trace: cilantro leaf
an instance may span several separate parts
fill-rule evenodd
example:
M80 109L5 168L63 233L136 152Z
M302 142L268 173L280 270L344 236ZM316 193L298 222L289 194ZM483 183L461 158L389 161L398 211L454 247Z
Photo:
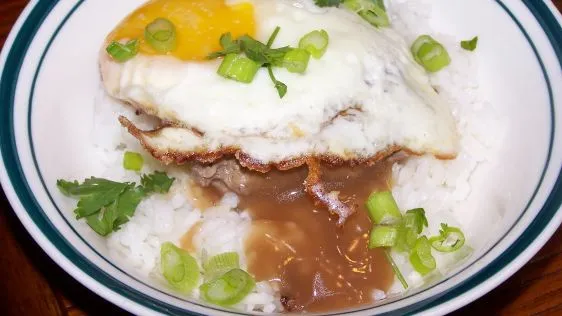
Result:
M93 178L86 179L83 184L79 184L77 181L71 182L63 180L58 180L57 185L62 193L68 196L76 196L80 197L77 207L74 211L78 219L89 216L97 212L104 207L110 204L118 198L121 193L131 184L125 183L121 183L99 178L91 177Z
M257 63L262 67L267 67L271 78L278 93L281 98L287 93L287 86L282 82L275 79L272 70L272 66L281 67L286 53L293 49L289 46L278 48L271 48L280 30L280 27L276 27L266 44L263 43L255 39L248 35L241 36L235 40L232 39L232 35L228 33L221 34L220 43L223 49L223 50L212 53L206 57L209 59L214 59L232 53L244 53L246 57Z
M282 82L277 80L274 75L272 70L272 66L269 66L268 68L268 72L271 79L272 80L280 98L283 98L287 92L287 85Z
M290 51L294 49L286 45L286 47L284 47L273 49L269 49L266 53L267 58L269 62L268 61L269 64L277 67L281 67L283 64L283 60L288 51Z
M74 181L72 182L61 179L57 180L57 186L59 189L65 196L69 196L69 197L73 195L74 194L72 193L77 191L80 185L79 185L78 181Z
M343 0L315 0L315 4L319 7L332 7L340 5L342 2L343 4Z
M73 181L57 180L57 186L62 193L67 196L74 196L79 198L77 207L74 211L76 215L77 219L85 218L87 223L94 231L102 236L107 236L112 232L117 230L133 216L138 205L149 193L167 193L175 179L168 177L166 173L161 172L141 176L142 186L138 186L134 183L122 183L94 177L87 179L81 184L77 181Z
M240 42L242 49L248 58L256 62L261 64L265 64L269 61L266 54L269 49L266 45L254 39L251 36L245 35L238 38L239 43Z
M220 51L214 52L208 55L206 59L213 59L227 55L227 54L236 53L236 54L241 52L241 46L239 41L237 40L233 40L230 32L222 34L219 40L220 44L223 49Z
M157 171L152 174L146 175L141 176L141 183L146 193L153 193L151 192L160 193L167 193L172 185L175 179L168 177L166 173Z
M461 47L466 50L470 51L474 51L476 49L478 41L478 35L470 40L467 40L461 41Z
M247 57L256 62L260 63L264 66L273 65L281 65L283 58L288 51L292 50L292 48L288 46L279 48L271 48L247 35L243 35L238 40L241 44L242 50L246 55Z
M115 201L96 214L91 215L86 218L87 223L94 231L102 236L108 236L111 232L119 230L120 226L128 222L131 216L133 216L136 209L139 204L146 195L144 189L140 186L135 188L132 184Z

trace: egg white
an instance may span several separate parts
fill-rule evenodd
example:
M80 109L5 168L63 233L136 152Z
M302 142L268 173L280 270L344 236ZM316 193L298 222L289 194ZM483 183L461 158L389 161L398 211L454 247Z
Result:
M311 0L254 0L257 27L257 39L265 42L276 26L282 27L273 47L291 46L296 47L300 38L312 30L325 29L331 38L326 54L319 60L311 58L306 74L293 74L281 68L274 69L277 79L287 84L289 92L281 99L274 88L265 68L260 70L251 84L244 84L223 78L216 73L220 60L205 62L186 62L170 57L140 55L123 64L115 63L103 52L100 59L103 80L108 93L114 97L133 104L146 112L188 128L168 128L146 141L163 150L186 152L195 151L212 151L227 147L235 147L263 162L278 162L306 155L328 155L351 159L371 157L391 146L399 146L418 153L430 153L438 156L455 157L458 139L455 123L449 108L430 85L427 74L412 60L407 43L390 28L378 29L365 22L356 14L340 8L317 8ZM196 135L191 129L201 133Z

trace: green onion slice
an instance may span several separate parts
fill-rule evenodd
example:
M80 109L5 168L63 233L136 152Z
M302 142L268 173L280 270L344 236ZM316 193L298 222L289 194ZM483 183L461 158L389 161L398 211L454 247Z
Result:
M137 39L133 39L124 44L120 43L121 42L114 41L107 46L106 50L109 55L116 61L121 62L125 62L135 57L138 53L139 47L139 43Z
M436 42L433 38L428 35L421 35L415 40L411 47L411 51L415 59L417 58L416 54L424 44L431 44Z
M414 247L419 234L413 229L405 226L406 225L402 224L398 227L399 233L396 241L395 250L402 252L408 252Z
M316 59L321 58L325 53L327 49L329 42L329 37L328 33L324 30L316 30L307 34L300 39L299 44L299 48L307 51Z
M236 268L227 272L220 277L210 282L204 284L200 286L201 296L208 302L223 306L231 306L243 300L254 288L255 282L249 274L241 269Z
M301 49L292 49L285 54L283 58L283 65L289 72L296 73L304 73L307 69L310 58L310 54L307 50Z
M428 222L425 213L424 209L420 208L409 210L404 214L402 223L399 228L398 238L396 242L396 250L403 252L408 252L414 247L419 234L423 231L424 227L428 227Z
M384 253L394 272L396 276L401 283L405 290L406 289L409 287L409 286L406 280L401 272L393 259L389 250L387 249L385 249Z
M453 252L458 250L464 245L465 241L465 237L463 233L459 228L455 227L448 226L447 224L442 223L439 236L430 237L429 241L434 249L440 252Z
M227 54L224 58L217 72L220 75L228 79L231 79L239 82L246 83L251 83L258 71L261 65L250 59L241 55L235 54Z
M417 209L408 210L404 216L404 227L411 228L418 234L422 232L424 227L428 227L428 221L423 208L415 208Z
M369 243L369 248L372 249L380 247L394 247L396 244L400 230L396 227L392 226L375 226L371 229Z
M183 293L187 293L197 286L200 275L199 268L195 259L186 251L177 247L173 243L167 242L161 245L161 269L164 277L173 288Z
M238 253L234 252L229 252L225 253L219 254L208 259L203 265L206 280L212 280L235 268L239 268L239 257Z
M143 166L144 160L141 154L134 152L127 151L124 155L123 162L123 166L125 170L139 171L141 170Z
M376 1L368 0L345 0L343 3L344 6L350 10L355 12L364 19L372 25L376 27L387 27L391 24L388 16L385 10L384 4L382 8Z
M423 276L434 270L436 267L436 262L434 258L431 253L431 246L429 241L426 236L421 236L423 237L418 238L413 249L411 250L409 258L411 263L415 270Z
M470 51L474 51L476 49L478 41L478 35L470 40L467 40L461 41L461 47L466 50Z
M415 40L411 47L411 51L413 55L415 60L429 72L436 72L449 65L451 61L450 57L448 53L444 47L438 42L428 35L422 35Z
M366 206L370 217L373 222L378 225L391 225L399 223L402 218L402 216L394 198L393 197L391 191L384 191L382 192L375 192L370 195L366 203Z
M176 38L176 29L174 25L170 20L163 18L158 18L151 22L145 29L145 39L150 46L160 53L167 53L173 51L176 47L177 43Z

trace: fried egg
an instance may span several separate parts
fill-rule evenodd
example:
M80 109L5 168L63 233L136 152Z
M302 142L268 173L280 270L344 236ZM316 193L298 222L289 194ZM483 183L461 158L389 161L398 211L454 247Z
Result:
M102 79L108 94L160 119L165 123L155 131L141 131L125 118L120 120L155 157L167 163L194 159L211 162L225 155L234 155L262 166L274 165L286 169L288 162L314 157L335 161L369 161L402 149L419 154L427 153L442 158L453 158L457 155L458 139L455 123L449 107L432 87L427 74L412 58L408 43L391 28L375 28L356 14L342 8L317 8L312 0L270 0L238 1L210 0L152 0L127 17L108 37L100 56ZM235 37L247 34L265 43L277 25L281 29L272 47L297 46L299 39L310 31L324 29L329 35L329 46L322 59L311 59L305 74L292 73L282 68L275 68L276 77L288 86L287 94L280 99L265 68L260 69L252 82L247 84L226 79L216 74L221 60L205 60L208 54L220 49L219 40L221 34L229 32ZM157 17L166 17L175 24L177 31L177 49L165 55L157 54L141 40L139 54L125 63L115 62L105 51L105 46L113 40L122 41L142 37L145 26Z

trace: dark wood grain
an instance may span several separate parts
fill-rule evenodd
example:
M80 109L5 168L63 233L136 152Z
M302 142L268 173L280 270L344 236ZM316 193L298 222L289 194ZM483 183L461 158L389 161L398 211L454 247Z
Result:
M48 316L69 315L74 316L94 314L98 315L126 315L125 312L105 301L78 283L56 265L31 238L16 217L2 192L0 196L0 240L1 244L0 263L0 315L44 315ZM523 268L503 284L480 299L453 314L462 315L562 315L562 229L559 229L545 247ZM28 1L20 0L0 0L0 46L2 46L12 25ZM562 8L562 0L555 0L556 7Z

